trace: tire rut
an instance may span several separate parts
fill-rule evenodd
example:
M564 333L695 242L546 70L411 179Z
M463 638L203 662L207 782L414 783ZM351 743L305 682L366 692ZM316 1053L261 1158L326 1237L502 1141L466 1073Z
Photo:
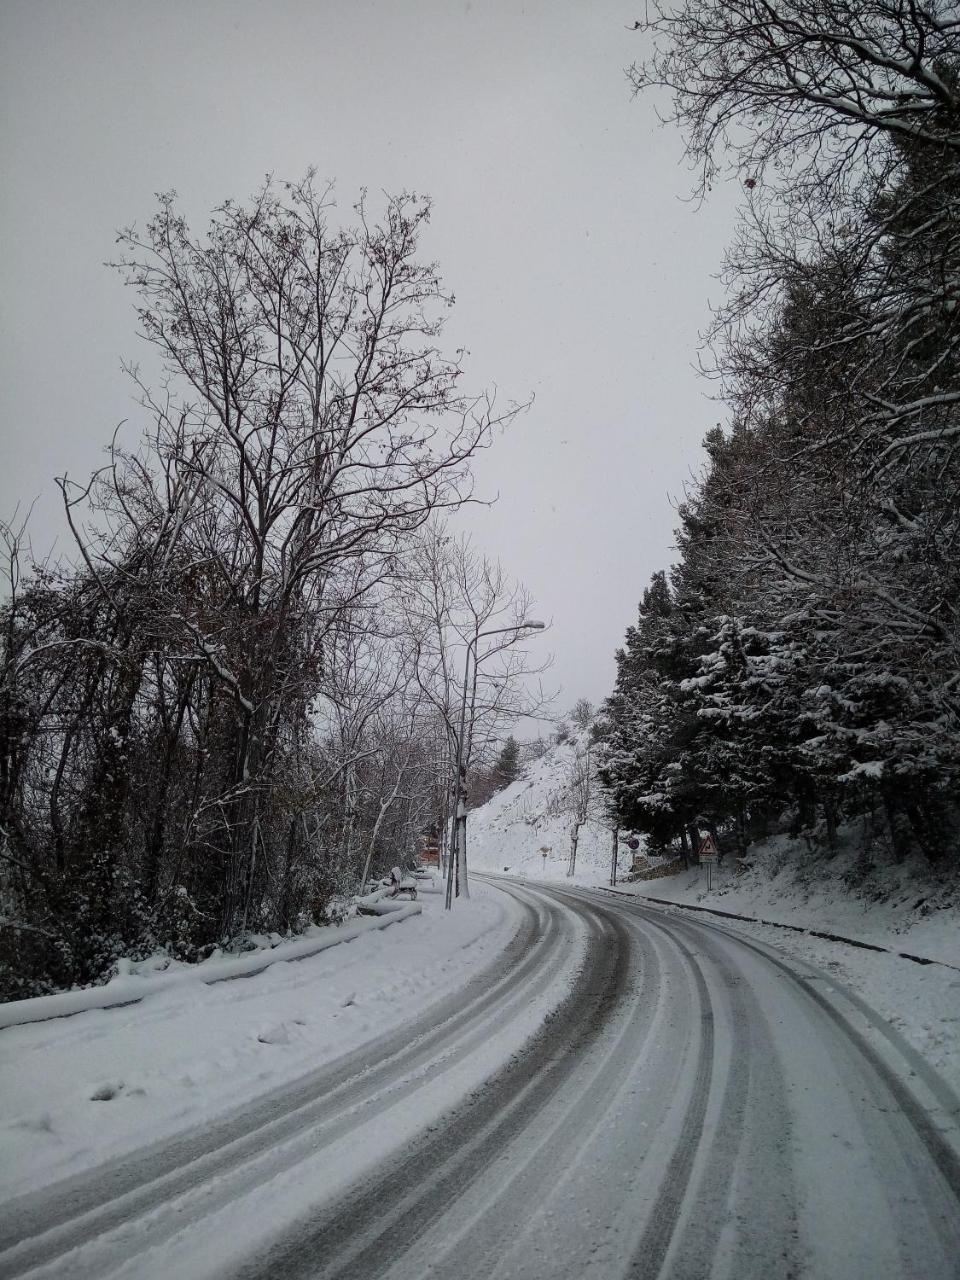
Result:
M960 1203L960 1159L904 1084L859 1031L811 984L787 965L738 935L733 941L754 953L787 977L848 1040L881 1080L910 1124L955 1197ZM709 929L723 936L724 930L702 923L699 928Z
M670 932L677 930L692 938L714 937L726 944L742 947L778 972L813 1006L820 1021L826 1021L838 1045L845 1046L848 1056L862 1064L857 1078L873 1080L871 1094L879 1111L902 1119L931 1163L927 1170L917 1167L915 1177L939 1178L941 1191L937 1191L933 1182L927 1184L932 1227L941 1238L947 1256L960 1254L960 1158L905 1083L856 1027L807 979L761 946L720 926L702 922L670 921ZM662 912L636 905L632 910L659 927L663 927ZM788 1251L778 1265L778 1274L793 1275L798 1264ZM953 1212L933 1212L934 1201L944 1207L949 1200ZM796 1226L783 1236L796 1239ZM871 1020L876 1026L880 1020L871 1012Z
M239 1109L210 1127L200 1139L193 1134L151 1147L6 1204L0 1232L0 1276L11 1278L54 1259L160 1206L218 1174L234 1170L306 1130L314 1131L324 1120L360 1106L399 1073L430 1062L439 1045L495 1014L540 973L549 975L552 959L563 942L562 913L545 911L514 892L525 913L513 939L494 965L488 967L463 991L446 998L414 1023L350 1054L346 1058Z
M713 1006L703 974L694 953L674 936L673 941L687 961L693 978L700 1009L700 1041L692 1091L675 1150L667 1165L647 1225L634 1251L627 1274L633 1280L656 1280L671 1243L691 1176L696 1155L702 1138L714 1061L715 1028Z
M756 997L719 947L707 945L695 926L682 923L678 926L692 944L705 952L722 985L730 1022L730 1058L728 1071L696 1191L697 1213L687 1217L670 1254L669 1271L690 1280L709 1280L729 1211L731 1184L739 1159L748 1170L758 1161L773 1129L780 1150L789 1150L792 1129L784 1083L770 1030ZM749 1252L738 1256L731 1272L744 1280L765 1280L773 1274L788 1279L798 1273L796 1190L789 1167L769 1168L763 1182L765 1232L752 1235ZM758 1124L768 1129L756 1150Z
M288 1280L307 1276L321 1280L370 1280L398 1262L397 1240L407 1249L444 1214L451 1196L462 1194L500 1154L506 1142L544 1107L576 1068L586 1047L600 1033L622 997L629 981L631 939L626 926L581 901L574 906L598 942L609 928L615 936L613 947L592 946L578 984L524 1050L474 1094L463 1113L453 1115L440 1132L417 1145L372 1182L322 1212L287 1244L279 1243L234 1275L235 1280L266 1280L281 1274Z

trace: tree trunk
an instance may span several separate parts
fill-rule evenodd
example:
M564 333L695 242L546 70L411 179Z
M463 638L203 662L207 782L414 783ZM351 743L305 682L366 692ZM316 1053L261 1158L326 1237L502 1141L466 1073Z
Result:
M699 831L696 825L690 824L687 828L691 845L692 859L694 865L699 864L699 852L700 838Z
M691 861L691 856L690 843L687 830L686 828L681 828L681 854L685 869L689 869Z
M884 781L881 787L882 800L892 845L895 863L902 863L911 853L911 844L908 819L901 809L893 789L888 782Z
M459 890L465 899L470 898L467 864L467 852L466 848L467 838L467 818L465 813L461 819L460 842L459 846L460 858L460 877Z
M824 797L823 808L828 845L831 855L835 855L838 849L837 832L837 812L834 797L829 793Z
M378 835L386 814L398 794L399 787L403 776L401 771L390 795L379 803L379 811L370 838L366 857L359 885L360 892L362 892L369 876L373 856Z
M279 930L285 933L290 931L290 906L293 868L295 860L296 832L298 818L294 817L290 820L287 837L283 872L277 906L277 919Z
M573 876L575 871L579 832L582 823L578 820L574 822L571 832L571 842L570 855L567 872L567 876Z
M143 882L145 896L150 904L154 904L158 895L160 873L164 857L166 841L166 813L174 760L182 729L193 681L191 680L179 702L175 721L165 734L160 773L153 802L153 814L146 840Z
M746 858L748 848L747 831L746 808L744 804L738 804L736 810L736 833L737 853L740 858ZM719 844L718 846L718 856L719 854Z

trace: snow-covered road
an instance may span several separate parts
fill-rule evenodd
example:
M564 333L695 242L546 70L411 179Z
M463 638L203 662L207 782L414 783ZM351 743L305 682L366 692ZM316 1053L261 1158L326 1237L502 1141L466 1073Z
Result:
M312 1277L464 1278L699 1277L930 1278L960 1275L960 1103L927 1064L857 998L848 996L829 976L729 930L602 893L499 882L521 913L514 942L471 984L378 1041L191 1132L7 1203L0 1224L0 1275L278 1280Z

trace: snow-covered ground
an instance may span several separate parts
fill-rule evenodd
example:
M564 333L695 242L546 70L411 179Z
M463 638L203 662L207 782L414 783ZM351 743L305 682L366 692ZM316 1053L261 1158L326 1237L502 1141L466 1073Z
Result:
M140 1002L119 1008L95 1009L65 1018L0 1030L0 1198L21 1193L192 1126L361 1046L467 982L502 951L516 930L519 910L508 896L478 884L470 901L459 900L453 912L443 912L440 892L420 893L423 911L385 929L370 929L337 946L298 960L279 960L255 976L209 985L197 980L155 984Z
M649 1274L807 1274L820 1280L952 1275L960 1237L954 1183L944 1181L959 1151L955 1100L919 1059L822 974L764 952L678 906L637 910L636 890L546 890L503 881L504 895L477 877L474 900L444 916L438 895L427 895L423 914L295 963L282 961L243 981L158 987L138 1004L0 1031L0 1066L15 1089L3 1099L2 1274L83 1280L228 1280L310 1274L319 1266L355 1276L389 1271L404 1280L486 1273L565 1277ZM175 1140L103 1169L102 1161L172 1133ZM859 952L918 973L958 976L953 970ZM358 1048L328 1075L311 1068ZM918 999L893 974L899 1003ZM66 1187L55 1180L86 1169ZM392 1026L391 1040L369 1043Z
M365 1045L460 989L503 952L522 919L522 907L479 877L473 883L474 897L447 915L439 892L420 894L423 913L295 961L281 947L267 969L237 981L207 982L176 970L168 981L132 972L120 980L148 992L138 1003L0 1030L0 1199L12 1198L170 1136L201 1131L208 1122ZM691 918L756 938L817 966L884 1016L956 1089L960 1088L960 928L948 887L932 883L922 891L904 868L875 870L866 879L871 897L853 891L855 848L829 861L800 860L800 850L781 837L756 850L754 869L740 876L722 869L708 894L704 869L608 889L610 832L596 820L581 831L576 882L629 898L666 900L657 912L707 907L808 930L831 932L939 962L928 965L760 923L737 922L691 913ZM572 925L541 977L507 997L517 1006L503 1027L492 1009L481 1031L473 1025L456 1066L421 1090L417 1079L401 1083L418 1104L369 1118L362 1143L347 1133L306 1182L295 1160L269 1175L278 1220L303 1208L318 1189L367 1174L384 1148L411 1142L431 1117L468 1095L523 1046L573 985L588 942L584 927ZM487 805L470 815L468 840L473 870L568 885L569 820L561 796L571 746L556 748ZM155 1271L131 1270L130 1276L174 1274L173 1256L158 1244ZM210 1258L223 1248L223 1221L211 1227ZM244 1201L231 1218L230 1232L244 1239ZM630 927L655 939L658 932L638 920ZM214 961L213 966L263 962L262 958Z
M713 870L713 890L707 893L705 868L695 868L678 875L618 886L616 891L641 898L665 900L682 907L699 906L775 923L750 923L697 915L775 946L826 971L865 1000L907 1039L956 1089L960 1089L960 911L955 907L933 908L920 900L928 896L904 880L900 870L891 868L885 878L887 897L881 900L866 898L845 885L842 861L833 875L798 876L786 866L769 878L770 858L761 857L752 871L740 876L727 869ZM879 952L794 931L798 929L830 933L887 949ZM924 966L902 956L899 951L941 962Z
M224 954L218 949L201 963L182 963L161 952L137 963L121 958L114 977L107 983L31 998L0 1003L0 1029L101 1009L131 1004L157 992L195 984L208 985L252 976L279 962L300 960L355 939L364 933L388 927L420 912L422 906L403 897L375 904L372 894L366 900L380 918L358 916L338 925L311 926L296 938L260 935L250 936L251 949L238 954Z
M780 835L751 848L751 869L738 873L729 860L712 871L712 889L708 893L706 871L700 867L681 874L624 886L629 890L681 903L690 903L761 919L835 934L898 951L904 951L960 967L960 886L937 883L919 867L885 865L859 875L855 867L860 853L853 843L834 858L815 857L799 842Z
M706 869L617 886L616 892L669 901L680 907L701 906L794 927L790 929L698 916L755 937L822 968L868 1002L958 1088L960 1082L960 885L937 880L918 866L877 865L864 871L859 833L850 832L845 849L833 859L815 858L804 844L781 835L751 849L753 866L739 875L729 865L714 870L712 891L707 891ZM563 811L564 780L575 745L572 741L550 750L525 771L521 778L470 814L468 844L472 868L490 873L567 883L570 819ZM610 883L610 832L600 821L590 821L581 831L574 883L604 887ZM831 933L897 952L906 952L942 963L923 966L904 958L813 937L795 929ZM632 858L621 846L620 875L627 873Z
M566 874L570 852L571 817L565 806L567 779L574 754L582 745L574 738L552 749L528 766L518 780L492 797L488 803L468 814L468 855L471 868L546 881L570 881ZM580 830L574 883L589 885L608 882L611 860L611 831L603 822L591 817ZM620 845L619 862L621 874L630 867L631 855Z

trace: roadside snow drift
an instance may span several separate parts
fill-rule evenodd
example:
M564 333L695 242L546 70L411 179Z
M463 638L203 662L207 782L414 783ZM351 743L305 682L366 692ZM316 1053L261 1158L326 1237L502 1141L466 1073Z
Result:
M712 873L713 887L708 893L706 869L695 866L677 875L618 885L615 892L668 901L682 907L700 906L774 922L787 929L716 918L714 923L765 941L791 955L823 968L874 1007L958 1089L960 1085L960 960L960 905L956 886L934 881L922 866L889 866L880 858L866 869L862 831L848 830L840 853L831 858L816 855L801 841L779 835L751 849L752 868L738 874L730 857ZM552 749L526 769L521 778L468 816L468 852L471 868L488 873L570 884L567 872L571 818L564 810L564 788L577 740L573 740ZM574 883L607 888L610 880L610 830L594 818L581 829ZM940 963L923 966L901 957L809 936L811 930L831 933L893 952L906 952ZM625 876L632 858L621 845L618 875Z
M517 927L518 909L509 897L478 883L471 901L459 900L453 911L444 913L441 894L425 894L420 901L423 911L385 929L386 919L371 918L362 931L339 933L342 944L296 959L294 943L284 957L269 951L254 975L209 985L197 974L166 982L132 977L121 981L139 985L135 1004L0 1030L0 1198L19 1194L181 1130L188 1129L279 1084L295 1078L385 1032L468 980L506 946Z
M0 1028L64 1017L96 1009L104 1009L136 1003L146 996L197 983L208 985L255 975L278 963L302 959L354 939L369 931L384 928L420 913L420 904L407 901L395 901L377 906L381 919L355 919L341 925L313 926L298 938L243 954L226 956L219 952L198 964L184 964L165 959L161 968L153 961L135 965L121 963L121 972L104 985L9 1002L0 1004Z

